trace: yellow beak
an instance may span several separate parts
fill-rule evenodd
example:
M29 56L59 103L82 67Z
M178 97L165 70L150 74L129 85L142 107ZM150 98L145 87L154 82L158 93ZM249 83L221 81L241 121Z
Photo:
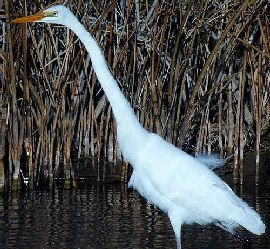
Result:
M31 15L15 19L10 22L13 23L22 23L33 22L38 21L45 17L46 15L46 13L44 12L41 12Z

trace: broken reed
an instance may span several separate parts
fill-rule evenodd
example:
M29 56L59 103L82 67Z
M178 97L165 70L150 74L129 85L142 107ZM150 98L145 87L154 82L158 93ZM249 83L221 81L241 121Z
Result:
M100 44L110 69L133 108L142 125L148 130L158 133L168 141L192 154L205 153L215 153L224 158L234 154L234 180L243 183L243 151L256 150L256 183L259 184L259 158L261 148L260 140L269 130L270 103L269 38L269 7L266 1L255 2L249 1L242 2L175 1L161 3L157 1L141 3L130 1L101 1L97 2L79 1L69 1L69 7ZM75 35L65 28L46 24L10 25L1 18L3 37L1 47L1 54L0 125L0 186L5 182L3 161L5 156L7 164L5 172L10 185L20 172L25 179L29 177L31 187L40 185L43 179L49 179L50 184L54 177L60 176L63 170L67 179L74 178L72 163L75 158L94 158L93 165L88 163L87 167L96 169L98 182L104 180L107 174L118 174L123 182L127 180L128 167L123 162L117 145L115 125L111 108L98 82L91 66L91 61L85 49ZM18 2L5 0L7 19L35 12L46 6L39 1L31 2L21 1L19 6ZM113 164L100 164L102 159Z

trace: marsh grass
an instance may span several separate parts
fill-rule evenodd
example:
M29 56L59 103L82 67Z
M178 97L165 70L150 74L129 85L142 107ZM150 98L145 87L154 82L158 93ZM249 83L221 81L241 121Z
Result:
M243 154L247 151L256 151L256 183L259 184L260 158L260 151L270 149L262 140L269 135L270 100L269 39L269 4L265 1L156 1L81 1L68 1L67 5L95 38L100 45L113 75L117 80L123 92L132 105L139 120L147 130L157 133L173 144L194 155L201 153L215 153L225 158L233 154L234 166L234 180L243 182ZM107 173L119 175L122 181L127 181L128 167L123 162L117 145L115 125L111 108L91 66L91 61L84 47L75 35L65 28L46 24L10 25L5 21L27 14L36 12L52 3L51 1L6 1L6 19L1 19L2 34L0 56L1 61L0 74L1 85L0 90L0 161L6 159L6 184L10 185L18 177L22 160L27 163L21 170L23 180L29 179L31 187L38 186L42 178L51 184L53 178L65 175L66 179L75 178L72 163L75 158L91 158L93 163L88 166L96 168L98 182L104 180ZM3 166L1 163L1 186L5 183ZM104 159L110 162L108 168L101 163Z

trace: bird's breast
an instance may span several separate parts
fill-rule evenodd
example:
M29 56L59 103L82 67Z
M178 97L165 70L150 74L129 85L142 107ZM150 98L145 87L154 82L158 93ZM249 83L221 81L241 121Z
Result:
M118 145L121 152L124 158L124 160L130 163L134 166L141 156L140 155L141 153L144 149L144 142L146 138L148 132L141 127L136 124L131 124L126 125L122 124L121 124L117 126L117 135Z

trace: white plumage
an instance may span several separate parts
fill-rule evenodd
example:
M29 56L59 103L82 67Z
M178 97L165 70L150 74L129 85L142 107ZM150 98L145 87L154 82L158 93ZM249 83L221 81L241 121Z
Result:
M105 92L112 107L117 124L117 135L120 149L125 160L131 164L133 168L133 172L128 185L138 190L141 195L168 214L176 236L177 243L177 247L181 248L180 236L182 224L187 223L189 224L196 223L203 225L212 223L232 233L236 227L242 226L254 234L262 234L265 230L265 226L260 217L255 211L233 193L229 186L225 183L208 168L216 168L221 164L220 160L212 156L200 156L195 158L172 145L156 134L150 133L143 128L138 121L132 109L119 88L116 81L111 74L109 70L99 47L95 40L91 36L68 9L62 5L57 5L30 17L19 18L13 22L39 21L40 22L55 23L64 25L71 29L82 41L90 55L93 67L96 73L97 77ZM42 13L45 13L41 19Z

